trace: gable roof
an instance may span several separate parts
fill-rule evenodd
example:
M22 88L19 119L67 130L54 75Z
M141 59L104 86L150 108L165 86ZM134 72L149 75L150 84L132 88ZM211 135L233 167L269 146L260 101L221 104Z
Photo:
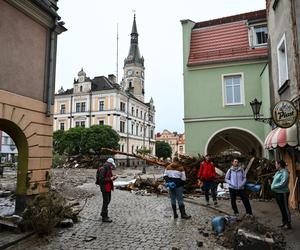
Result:
M196 23L193 28L191 33L190 52L188 62L188 66L192 66L222 62L237 61L242 60L266 58L268 52L266 47L260 47L254 48L250 47L247 22L252 22L255 20L266 22L266 10L261 10L259 11L251 12L217 19Z
M104 90L113 89L117 88L116 84L113 84L107 77L103 76L97 76L93 78L95 79L90 80L92 84L92 91L99 91ZM61 93L56 94L56 96L67 95L69 95L74 93L74 89L72 87L71 89L67 89L67 90Z

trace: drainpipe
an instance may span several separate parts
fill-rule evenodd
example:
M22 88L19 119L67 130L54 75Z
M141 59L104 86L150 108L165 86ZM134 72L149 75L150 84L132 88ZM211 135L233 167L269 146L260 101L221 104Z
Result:
M89 118L89 126L91 127L92 124L91 123L92 119L91 121L92 115L91 116L92 110L92 92L90 92L90 103Z
M70 111L70 128L72 128L72 115L73 111L72 113L73 103L73 94L71 97Z
M50 29L50 42L48 54L49 56L48 72L47 87L47 105L46 116L49 116L48 117L52 115L51 108L54 103L55 77L56 60L57 46L57 34L59 34L67 30L63 27L64 23L62 22L58 22L58 18L57 16L54 20L54 24L53 28Z

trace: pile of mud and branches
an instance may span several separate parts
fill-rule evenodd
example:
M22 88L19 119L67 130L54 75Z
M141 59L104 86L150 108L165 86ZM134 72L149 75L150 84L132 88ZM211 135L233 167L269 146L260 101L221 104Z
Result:
M217 176L217 183L223 183L225 174L230 167L233 158L237 158L247 174L247 182L254 184L259 184L260 186L259 192L251 192L250 195L253 198L271 199L273 195L270 188L270 181L275 172L274 162L264 158L256 158L252 156L230 155L212 155L211 158L216 168ZM185 191L188 193L193 193L199 186L199 181L197 177L200 165L200 162L204 160L203 155L198 154L198 156L194 156L178 155L179 162L185 169L187 179L185 185ZM150 155L129 154L114 150L108 149L102 149L103 152L111 155L120 154L138 158L144 160L151 165L156 165L165 167L172 162L163 161ZM147 186L152 190L156 188L155 192L160 192L159 188L161 184L161 180L139 180L144 184L137 187L146 187L148 182L152 184ZM130 189L135 185L129 185Z
M81 210L81 205L77 202L68 202L63 196L56 192L48 192L50 193L39 194L33 199L27 201L27 206L22 216L23 218L21 222L19 223L19 227L24 231L34 230L38 234L42 236L44 235L48 235L52 232L55 227L59 226L64 227L69 227L74 225L72 224L78 222L78 215Z
M254 218L243 218L242 220L226 225L224 231L222 235L218 236L217 243L227 248L234 249L257 249L255 250L264 249L285 249L286 244L285 239L282 233L273 231L272 229L260 223Z

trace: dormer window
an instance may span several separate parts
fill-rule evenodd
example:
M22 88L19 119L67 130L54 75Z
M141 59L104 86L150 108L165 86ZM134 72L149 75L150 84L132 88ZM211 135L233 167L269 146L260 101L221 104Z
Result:
M257 47L266 46L268 41L268 32L267 25L265 24L261 24L259 25L255 25L250 28L250 43L251 47Z

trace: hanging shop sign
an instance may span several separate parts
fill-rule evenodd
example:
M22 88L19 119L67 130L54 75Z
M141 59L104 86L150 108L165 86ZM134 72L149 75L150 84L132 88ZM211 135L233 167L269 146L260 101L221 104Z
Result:
M283 100L281 101L280 101L274 106L272 114L272 117L275 123L278 127L287 128L292 127L290 126L294 125L297 120L297 115L298 113L296 108L292 102L284 100Z

